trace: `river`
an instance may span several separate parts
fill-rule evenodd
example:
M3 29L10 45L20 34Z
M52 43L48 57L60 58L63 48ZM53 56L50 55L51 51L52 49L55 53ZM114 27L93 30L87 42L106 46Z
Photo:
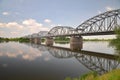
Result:
M41 45L30 43L9 42L6 42L0 43L0 80L63 80L67 77L77 77L82 75L91 71L96 71L100 74L106 73L107 72L111 70L116 68L120 68L119 64L120 63L113 58L95 55L94 54L106 53L104 54L114 55L115 53L114 47L110 47L108 42L104 41L100 42L95 41L95 42L86 41L85 43L84 41L82 52L78 53L79 52L73 52L68 49L64 49L60 48L59 47L62 47L69 48L69 43L65 44L63 44L55 43L54 46L60 46L56 48L57 47L49 47Z

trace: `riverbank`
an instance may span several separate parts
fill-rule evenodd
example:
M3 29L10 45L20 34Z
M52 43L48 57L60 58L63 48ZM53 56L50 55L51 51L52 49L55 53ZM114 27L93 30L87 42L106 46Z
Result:
M91 72L84 75L80 77L76 78L72 78L68 77L64 79L67 80L120 80L120 69L117 69L113 70L100 76L96 74L98 73L94 72Z
M112 41L114 39L83 39L83 41ZM61 43L66 42L67 43L68 42L69 44L70 40L71 39L67 40L55 40L56 43Z
M20 41L25 42L23 41L27 42L25 41L29 42L29 39L25 38L0 38L0 41ZM55 39L53 40L57 43L69 43L70 42L70 38L66 38L68 39ZM112 41L114 39L83 39L83 41ZM42 42L45 42L45 39L42 39Z
M83 41L110 41L114 39L112 39L83 39Z

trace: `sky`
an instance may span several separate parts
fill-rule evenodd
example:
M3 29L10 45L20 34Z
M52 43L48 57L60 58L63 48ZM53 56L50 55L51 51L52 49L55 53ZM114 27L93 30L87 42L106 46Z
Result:
M40 31L48 31L53 27L60 25L61 26L68 26L76 28L78 26L83 22L92 17L99 14L109 10L120 9L120 0L0 0L0 37L6 37L10 38L15 37L20 37L26 35L33 34L31 33L36 33Z

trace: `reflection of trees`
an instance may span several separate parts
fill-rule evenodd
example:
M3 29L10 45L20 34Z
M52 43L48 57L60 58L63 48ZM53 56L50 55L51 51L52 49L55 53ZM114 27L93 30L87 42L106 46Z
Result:
M33 44L31 46L38 48L39 50L43 49L49 51L50 54L55 57L61 59L65 59L74 57L81 63L86 67L91 70L96 71L100 74L106 73L107 72L113 69L118 68L116 67L120 64L119 63L115 58L115 56L107 54L103 54L94 52L84 51L78 52L74 52L67 48L55 47L51 47L39 45Z
M116 51L116 54L119 55L119 61L120 59L120 28L115 30L116 35L116 39L114 39L110 42L110 46L114 46Z
M120 56L120 40L115 39L110 42L110 46L111 46L115 47L116 53L116 54Z

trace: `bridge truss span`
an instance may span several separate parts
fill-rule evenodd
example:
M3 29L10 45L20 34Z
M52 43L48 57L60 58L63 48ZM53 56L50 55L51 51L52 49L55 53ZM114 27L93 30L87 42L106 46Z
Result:
M120 25L120 9L115 10L109 11L106 12L93 17L87 20L77 27L76 29L80 35L82 32L82 34L87 33L85 34L93 33L97 33L101 32L106 33L112 33L113 32L115 28L117 28L118 25Z
M47 36L64 36L72 34L75 34L76 32L74 28L67 26L57 26L53 28L48 32Z
M38 37L42 38L49 37L56 37L71 36L82 36L97 35L110 35L115 33L114 30L119 27L120 29L120 9L116 9L118 10L113 10L102 13L91 18L87 20L81 24L76 28L74 28L67 26L56 26L52 28L49 32L41 32L34 34L33 34L29 37L30 36L26 36L24 37L33 38ZM44 33L46 34L43 34Z

